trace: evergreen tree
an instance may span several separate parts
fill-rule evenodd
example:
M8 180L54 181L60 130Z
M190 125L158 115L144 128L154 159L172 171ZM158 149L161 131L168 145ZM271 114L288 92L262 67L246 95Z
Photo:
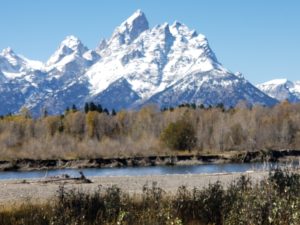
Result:
M216 107L221 109L223 113L225 111L224 104L223 103L219 103L219 105L218 103Z
M76 112L77 110L77 108L75 104L73 104L72 107L72 112Z
M89 111L89 104L87 103L85 103L84 109L85 113L88 113Z
M90 102L89 107L89 111L97 111L97 107L94 102Z
M161 112L164 112L168 110L165 106L164 108L161 109Z
M107 113L105 114L109 115L109 112L107 108L104 108L103 113Z
M42 110L42 114L45 119L48 115L48 112L45 108Z
M116 112L113 108L112 111L111 115L114 116L116 115Z
M100 114L101 113L103 112L103 108L102 108L101 104L98 104L97 106L97 110Z
M200 104L199 108L202 109L206 108L205 107L204 104Z

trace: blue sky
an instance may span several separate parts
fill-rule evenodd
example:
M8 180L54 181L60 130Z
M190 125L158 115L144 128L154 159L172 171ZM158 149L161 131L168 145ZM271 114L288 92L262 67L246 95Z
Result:
M10 46L18 53L32 59L46 61L55 50L64 37L71 34L78 37L90 48L94 48L99 42L101 38L108 38L116 26L132 14L135 10L140 9L145 13L151 26L165 22L171 23L177 20L205 35L208 39L219 60L225 67L234 72L241 71L247 79L256 84L275 78L285 77L291 80L300 80L299 64L300 60L300 0L251 0L246 1L240 0L138 0L26 0L1 0L0 5L1 10L0 17L0 49Z

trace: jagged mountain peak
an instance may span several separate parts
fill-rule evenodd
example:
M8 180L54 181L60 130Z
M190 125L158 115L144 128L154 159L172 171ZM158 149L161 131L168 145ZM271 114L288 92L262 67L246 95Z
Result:
M10 47L3 49L2 52L1 51L0 56L6 59L8 63L16 69L17 68L24 70L24 69L35 70L41 70L43 67L44 66L42 62L34 60L30 60L23 56L16 53L15 52L11 47Z
M88 51L88 48L76 37L72 35L68 36L67 36L61 43L59 47L46 63L46 66L52 69L55 65L61 62L62 60L71 55L73 55L73 58L77 56L81 56L86 52ZM72 60L70 59L66 60L68 61Z
M191 31L186 25L178 21L174 21L174 23L170 26L172 31L174 34L178 34L190 36L192 33L193 35L194 30Z
M124 31L128 29L139 29L144 30L149 29L149 24L147 19L144 13L139 9L136 11L128 18L123 22L122 22L120 26L118 27L119 31Z
M140 22L149 24L148 23L147 19L144 13L139 9L137 10L129 17L122 23L120 27L121 27L125 25L126 26L133 26L137 24L135 23L140 23Z
M170 27L171 30L174 35L179 34L179 35L183 35L190 38L200 37L201 39L206 40L206 37L202 34L198 34L194 29L192 30L187 26L183 23L182 23L178 21L176 19Z
M1 53L0 54L0 59L2 56L2 60L6 61L1 64L6 64L5 67L6 70L12 70L8 67L20 68L23 63L23 60L12 50L13 49L9 47L4 49L3 49Z
M82 54L87 51L88 51L88 48L82 43L80 39L72 35L68 35L70 36L66 36L64 40L61 43L58 49L57 48L57 52L60 52L65 54L69 54L73 53L73 52L78 54Z
M124 44L128 44L135 40L142 32L149 29L149 24L147 19L145 15L141 10L137 10L137 11L133 13L130 17L123 22L122 22L120 26L116 28L114 32L110 41L113 44L123 45Z
M171 34L170 26L169 24L165 22L166 23L164 23L153 28L153 29L149 32L153 34L156 33L159 35L164 35L165 37L163 38L174 38L172 32Z
M9 61L10 64L15 66L20 63L21 60L22 62L22 58L19 55L15 53L13 49L10 47L6 47L8 48L3 49L1 53L0 52L0 56L4 58Z
M3 49L0 54L2 56L11 55L15 55L15 54L12 48L10 47L6 47L8 48Z
M179 21L175 20L171 26L174 27L178 28L182 26L183 24Z
M83 48L83 45L79 38L76 37L72 35L70 35L66 37L65 38L62 42L61 45L61 47L67 47L75 51L81 48L82 46Z
M12 48L8 47L8 48L3 49L1 53L0 54L0 72L2 72L5 76L6 77L10 79L22 76L23 75L28 71L41 69L44 66L41 62L30 60L22 56L15 53Z
M107 40L106 39L102 39L99 43L97 47L96 46L96 51L99 52L107 47Z

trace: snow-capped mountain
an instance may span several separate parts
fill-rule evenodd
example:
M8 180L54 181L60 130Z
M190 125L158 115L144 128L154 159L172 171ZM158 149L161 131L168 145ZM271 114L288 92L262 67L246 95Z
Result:
M87 77L91 86L91 97L97 99L102 99L105 92L105 99L109 98L109 102L114 102L114 94L107 95L107 91L111 89L115 90L114 85L118 83L118 89L120 93L124 89L131 89L131 95L135 96L127 107L136 106L151 103L157 103L160 105L177 105L181 103L188 102L211 104L215 105L221 102L228 106L237 104L238 101L245 100L253 104L259 103L267 105L274 104L275 100L267 96L240 76L237 76L226 69L219 63L215 55L211 49L205 36L189 29L186 25L176 21L171 25L165 23L149 29L147 20L145 16L141 11L137 11L127 20L117 27L110 40L103 40L97 52L103 57L91 67L85 74ZM118 104L113 106L118 108Z
M300 102L300 81L293 82L286 79L276 79L260 84L256 86L262 91L273 98L278 99L276 100L282 101L287 100L291 102Z
M25 106L30 109L38 113L42 110L46 110L50 113L54 113L63 112L67 106L74 104L78 106L82 106L89 95L89 84L83 75L90 66L100 59L100 57L94 50L90 50L85 46L82 43L79 39L73 36L67 36L62 42L58 48L45 65L44 71L47 75L43 82L39 86L39 90L31 95L26 101Z
M12 79L21 77L28 74L31 71L35 70L39 70L43 68L43 63L36 61L30 60L20 55L18 55L10 48L5 48L0 54L0 70L2 75L7 79Z
M113 31L112 36L108 39L103 39L95 50L90 50L77 38L73 36L66 37L46 63L32 61L16 54L10 49L3 50L0 56L0 101L9 102L15 107L5 107L0 110L0 114L11 112L17 112L22 107L27 107L37 114L44 109L51 113L61 113L68 106L75 104L81 108L86 101L95 101L110 109L135 108L154 103L163 106L174 106L181 103L193 103L211 105L222 103L227 106L233 106L241 100L247 101L251 104L258 104L271 105L278 102L262 92L250 83L242 76L229 71L218 61L205 36L190 29L185 25L176 21L170 25L166 23L150 28L146 16L142 11L138 10ZM7 97L16 95L15 99Z
M73 36L67 36L62 42L59 47L46 63L46 70L51 72L56 78L62 76L66 72L71 71L76 69L70 67L74 66L78 67L79 73L83 73L80 70L84 69L100 58L100 56L94 51L89 49L85 46L83 44L79 39Z
M199 71L191 72L182 79L164 90L152 96L146 103L154 103L159 105L162 107L168 107L180 104L186 102L190 102L198 104L211 105L215 105L222 103L226 106L234 106L240 101L245 101L251 104L273 105L277 102L272 98L267 98L265 94L261 92L250 83L242 77L238 77L233 74L217 70L213 70L205 72L197 72Z
M20 55L18 55L10 48L8 48L3 50L0 54L0 99L1 105L0 110L0 114L4 114L18 112L24 105L27 98L33 93L37 92L38 83L44 80L44 75L41 71L44 66L41 62L30 60Z

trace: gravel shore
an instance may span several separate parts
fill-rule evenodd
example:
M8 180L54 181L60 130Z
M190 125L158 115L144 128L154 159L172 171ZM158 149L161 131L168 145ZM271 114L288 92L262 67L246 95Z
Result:
M67 189L72 188L78 189L89 192L90 191L94 191L98 189L100 185L105 188L116 184L119 187L125 192L132 194L140 194L145 184L151 186L154 181L155 183L169 194L175 193L180 186L184 185L190 188L196 187L198 188L202 188L209 185L209 183L214 183L218 181L222 182L225 186L229 184L234 180L238 178L243 174L250 177L254 182L258 182L268 176L268 172L259 172L238 173L214 174L201 174L167 175L130 176L94 177L90 178L93 183L77 183L73 181L53 182L43 182L43 180L36 179L20 180L4 180L0 181L0 205L14 204L18 204L29 201L34 202L44 202L52 199L57 195L57 191L60 185L64 184Z

